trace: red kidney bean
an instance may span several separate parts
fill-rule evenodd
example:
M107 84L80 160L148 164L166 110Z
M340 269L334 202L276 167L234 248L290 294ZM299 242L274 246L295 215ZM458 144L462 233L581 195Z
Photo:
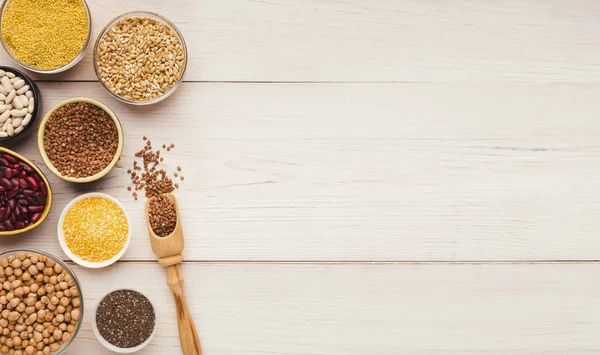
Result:
M31 224L39 221L46 207L47 202L48 188L45 184L40 175L30 166L16 157L6 153L0 153L0 231L11 231L25 228Z
M30 206L28 207L29 211L34 212L43 212L45 208L45 206Z
M12 188L12 185L9 179L5 178L0 178L0 185L6 189L8 190Z
M2 156L5 160L12 164L15 164L20 162L17 158L7 153L4 153Z
M36 223L41 217L42 213L36 213L34 214L33 214L31 219L32 223Z
M28 176L27 178L26 176L26 180L30 187L34 190L38 190L39 189L39 185L36 179L32 176Z

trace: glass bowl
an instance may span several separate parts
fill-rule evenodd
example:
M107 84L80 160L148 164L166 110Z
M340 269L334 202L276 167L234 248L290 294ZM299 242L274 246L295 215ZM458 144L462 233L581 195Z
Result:
M13 249L0 253L0 259L22 252L29 253L27 254L33 253L43 255L51 259L61 266L71 277L74 281L75 285L78 290L80 301L80 318L75 330L70 340L65 343L61 346L57 352L52 353L52 355L56 355L63 354L77 336L81 328L83 322L84 316L84 299L81 284L72 269L65 263L61 260L48 253L37 250L31 249Z
M26 136L27 133L31 131L32 128L35 124L40 111L41 99L40 92L38 87L34 81L28 76L24 73L14 68L6 66L0 66L0 69L8 72L12 72L23 79L33 93L34 101L34 108L31 119L28 125L18 134L8 137L0 138L0 142L5 142L10 141L14 142L19 140Z
M29 66L28 64L22 62L13 55L8 46L4 38L0 30L0 40L4 48L10 57L17 63L23 67L33 72L44 74L54 74L63 72L71 68L77 64L84 56L91 42L93 32L92 23L92 19L90 10L86 0L79 0L82 1L86 10L88 21L88 33L86 42L80 53L72 60L64 66L58 68L45 70ZM1 22L5 7L10 0L5 0L0 7L0 22Z
M134 105L148 105L157 103L164 100L173 94L181 84L187 67L188 59L187 45L181 33L174 23L165 17L156 13L144 11L135 11L122 14L110 21L99 34L94 48L93 57L94 68L97 78L102 85L113 97L122 102ZM105 84L100 74L100 70L98 66L98 50L101 41L107 32L116 24L123 19L130 17L135 17L150 18L162 23L171 28L179 38L182 44L184 53L184 60L183 67L181 70L181 76L170 90L161 96L150 100L140 101L130 100L116 94Z

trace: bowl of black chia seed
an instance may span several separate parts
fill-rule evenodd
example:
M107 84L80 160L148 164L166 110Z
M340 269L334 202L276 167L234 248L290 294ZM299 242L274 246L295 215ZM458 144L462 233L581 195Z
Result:
M157 323L156 320L156 309L150 300L140 292L129 289L119 289L109 293L100 300L94 312L93 321L93 330L95 335L101 344L111 351L118 353L133 353L141 350L151 342L156 332Z

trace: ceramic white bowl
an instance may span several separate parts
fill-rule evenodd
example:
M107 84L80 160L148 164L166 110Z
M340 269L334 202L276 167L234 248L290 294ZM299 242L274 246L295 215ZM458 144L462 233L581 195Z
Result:
M111 291L104 295L98 302L94 308L94 312L92 318L92 322L93 330L94 334L99 342L107 349L116 353L128 354L129 353L134 353L143 349L151 342L155 335L158 325L158 320L157 309L155 305L149 297L148 297L142 292L134 288L119 288ZM149 338L143 343L136 347L132 348L119 348L109 343L101 336L97 327L96 315L99 306L102 301L107 295L111 293L120 290L126 290L138 292L148 299L152 306L154 310L155 316L155 326L153 331Z
M89 268L101 268L106 267L114 263L122 257L128 249L131 239L131 221L127 212L123 205L118 200L111 196L103 193L94 192L92 193L87 193L79 196L72 200L64 209L61 214L58 224L58 239L61 247L65 254L73 261L81 266ZM66 214L73 206L76 202L89 197L100 197L108 199L116 203L121 209L123 211L128 222L128 233L126 242L122 250L111 259L101 262L91 262L82 259L70 251L65 242L63 229L62 227Z

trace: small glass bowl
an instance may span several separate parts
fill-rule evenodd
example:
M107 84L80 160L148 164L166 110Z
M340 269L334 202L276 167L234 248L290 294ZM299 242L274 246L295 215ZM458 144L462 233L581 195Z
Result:
M80 300L80 317L75 330L70 340L62 345L57 352L52 353L52 355L58 355L63 354L72 343L77 336L82 326L84 318L84 299L81 284L74 272L68 265L58 258L48 253L37 250L31 249L13 249L0 253L0 259L15 254L22 252L29 253L33 253L43 255L54 261L62 267L71 277L73 279L78 291Z
M57 232L59 243L64 253L73 261L83 267L90 268L103 268L112 265L117 261L125 254L129 247L131 239L131 233L132 229L131 224L131 220L124 206L115 198L107 194L96 192L92 192L81 195L73 199L63 210L60 216L57 228ZM107 199L113 202L119 206L125 216L128 223L128 230L127 239L122 249L115 255L111 259L100 262L93 262L84 260L72 252L68 247L66 243L63 228L64 219L69 210L78 202L86 198L90 198L91 197L99 197Z
M150 298L140 291L134 288L120 288L112 291L106 294L99 300L94 309L94 313L92 319L93 332L97 339L104 347L113 352L116 353L128 354L137 352L145 348L153 339L156 333L158 326L158 320L157 309L155 305ZM120 348L115 346L111 344L103 338L98 329L97 322L97 312L101 302L109 295L118 291L131 291L139 293L143 296L149 301L153 308L155 313L155 325L153 331L147 340L141 344L136 347L132 348Z
M187 46L182 34L173 22L161 15L156 13L144 11L135 11L122 14L108 23L100 33L97 38L93 54L93 62L96 75L99 81L102 85L113 97L122 102L134 105L151 105L163 101L174 93L181 84L187 67L188 57ZM116 24L123 19L130 17L135 17L150 18L162 23L173 29L179 38L182 44L184 52L184 60L183 67L181 71L181 76L170 90L162 96L149 100L142 101L128 100L114 93L104 82L100 74L100 70L98 66L98 50L101 41L107 32Z
M24 63L15 57L10 50L0 30L0 40L5 50L12 59L21 66L33 72L44 74L55 74L63 72L71 68L77 64L84 56L91 42L93 32L92 23L92 19L90 10L86 0L81 0L85 7L88 19L88 33L86 42L80 53L72 60L64 66L58 68L45 70L29 66L28 64ZM0 7L0 23L1 23L4 10L7 4L11 0L5 0Z

